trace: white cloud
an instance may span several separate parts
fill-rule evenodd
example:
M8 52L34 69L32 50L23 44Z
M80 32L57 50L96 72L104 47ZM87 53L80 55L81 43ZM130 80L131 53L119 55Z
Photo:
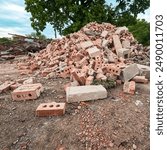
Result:
M0 37L10 37L12 36L7 33L20 34L22 33L22 29L18 27L4 27L6 28L0 27Z
M9 2L2 2L0 6L0 19L5 19L14 20L19 22L23 20L24 19L26 19L31 15L29 14L25 11L24 6L19 5Z

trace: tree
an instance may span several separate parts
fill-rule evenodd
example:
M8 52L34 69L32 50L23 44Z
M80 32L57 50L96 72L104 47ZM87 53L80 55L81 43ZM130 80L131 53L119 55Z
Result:
M143 19L141 20L137 20L137 23L128 27L130 32L132 32L134 36L139 42L140 43L144 44L142 45L148 45L146 46L150 45L150 24Z
M46 40L47 39L46 36L40 33L39 34L35 32L30 33L32 34L25 35L28 37L35 38L41 40Z
M135 23L136 19L138 13L144 12L148 7L149 9L149 0L116 0L117 2L117 6L113 8L112 4L108 5L105 2L105 0L25 0L26 8L27 11L31 13L32 17L31 16L32 27L38 32L43 31L45 28L47 23L50 23L53 27L56 32L56 29L59 33L64 35L77 31L82 27L88 23L91 22L95 21L99 23L103 22L107 22L112 23L117 25L121 24L122 25L129 25Z

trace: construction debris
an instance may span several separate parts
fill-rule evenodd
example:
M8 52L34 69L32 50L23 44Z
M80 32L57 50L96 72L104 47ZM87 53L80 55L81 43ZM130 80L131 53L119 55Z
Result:
M5 82L4 83L0 85L0 93L1 93L11 88L9 87L15 83L11 81L7 81Z
M107 97L107 92L105 88L101 85L87 85L85 86L81 86L71 87L67 87L66 92L66 101L69 103L75 102L88 101L92 100L103 99Z
M139 70L137 64L131 64L127 66L123 69L122 70L122 81L124 81L125 82L130 80L134 77L139 74Z
M142 46L135 40L133 36L126 27L116 27L111 24L107 23L98 24L94 22L86 25L79 31L62 38L53 40L47 47L38 53L25 63L18 64L19 69L20 69L22 74L31 74L33 71L38 70L37 73L46 78L54 77L70 78L71 82L76 82L78 83L73 85L88 85L92 84L94 79L101 80L106 80L109 78L115 81L120 79L125 82L130 80L137 75L143 75L137 64L134 64L135 60L131 59L134 57L139 57L137 56L145 57L146 56ZM68 84L68 86L72 86L72 84ZM141 59L144 61L145 59ZM149 58L145 60L149 60Z
M33 55L34 52L37 52L41 50L42 49L46 48L46 47L48 43L48 41L46 40L41 40L28 37L19 35L15 35L14 33L15 39L9 44L0 44L0 61L14 59L16 55L20 55L27 54Z
M43 93L44 88L43 87L40 83L35 83L37 84L25 84L20 86L11 93L12 97L12 99L16 101L26 100L30 100L37 99L40 95L42 91Z
M60 103L53 102L49 103L42 103L37 107L36 112L36 116L42 117L51 116L55 116L64 115L65 111L65 103Z

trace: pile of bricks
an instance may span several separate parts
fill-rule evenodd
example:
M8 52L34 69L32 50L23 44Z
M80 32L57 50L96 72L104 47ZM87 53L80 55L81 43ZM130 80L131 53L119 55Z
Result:
M67 86L91 85L94 79L101 80L105 80L109 78L115 80L115 81L128 82L133 79L133 81L139 82L146 83L149 78L146 79L139 76L145 76L145 72L149 73L149 67L143 65L142 69L139 64L135 64L133 58L137 58L140 55L143 59L147 57L146 51L142 50L145 49L135 40L133 36L126 27L117 27L109 23L105 23L99 24L95 22L92 22L83 27L80 31L66 36L60 39L56 39L51 42L46 48L37 53L32 57L25 63L17 63L21 73L31 73L36 70L38 70L38 73L44 77L50 78L51 77L55 77L70 78L71 82L66 85L65 88L69 87ZM141 70L146 67L145 71ZM138 76L137 79L133 77Z

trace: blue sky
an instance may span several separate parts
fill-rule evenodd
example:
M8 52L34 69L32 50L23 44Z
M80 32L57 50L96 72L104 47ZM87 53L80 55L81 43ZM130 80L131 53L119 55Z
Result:
M34 31L31 26L30 17L31 15L25 11L25 9L24 0L0 0L0 37L9 37L8 33L20 34L22 35L29 34ZM49 23L43 33L44 34L49 38L54 38L54 32L50 24L49 26ZM149 10L147 10L145 14L141 14L140 13L139 18L144 18L149 21ZM108 4L109 3L111 2L115 4L115 0L106 0Z

